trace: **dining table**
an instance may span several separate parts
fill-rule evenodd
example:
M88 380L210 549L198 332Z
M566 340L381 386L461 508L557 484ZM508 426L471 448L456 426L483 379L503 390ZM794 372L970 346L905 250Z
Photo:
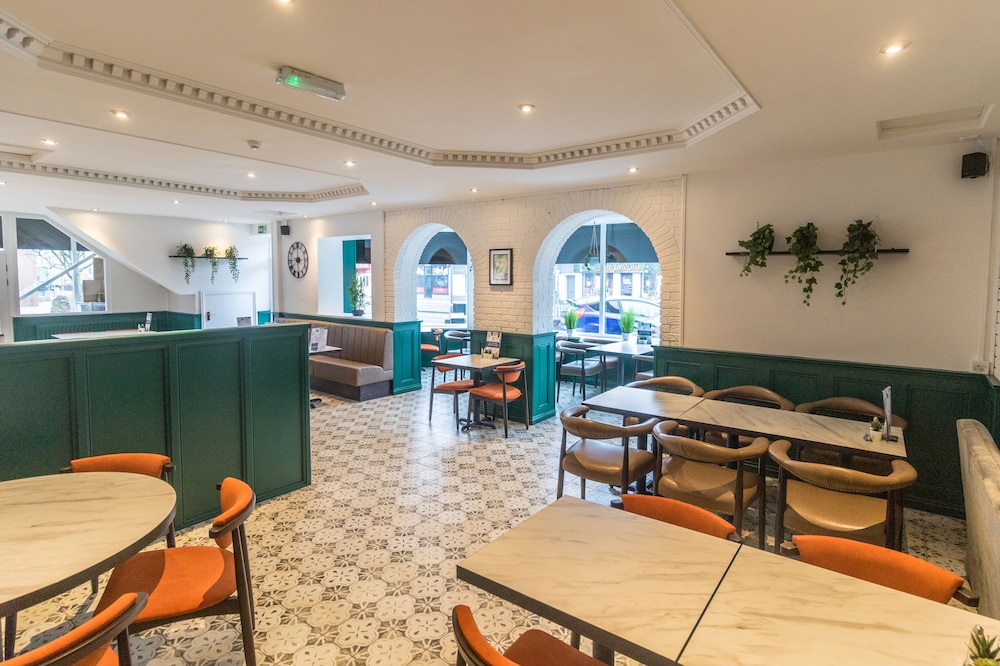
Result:
M18 612L90 580L140 551L165 533L176 512L176 493L169 483L150 476L119 472L90 472L47 475L0 482L0 532L3 544L0 548L0 617L5 618L4 655L11 656L13 648L13 630Z
M473 387L481 385L482 381L482 374L499 366L519 363L520 359L509 357L493 357L489 355L477 354L464 354L460 355L434 359L433 363L438 366L456 369L462 371L469 371L473 382ZM473 419L460 419L463 432L475 427L486 427L495 428L496 424L489 419L480 416L478 410L475 409Z
M634 340L620 341L600 344L589 349L588 354L599 354L603 358L606 356L613 356L618 357L618 386L625 386L625 360L634 356L650 354L654 348L648 344L639 344ZM651 356L650 362L654 361Z

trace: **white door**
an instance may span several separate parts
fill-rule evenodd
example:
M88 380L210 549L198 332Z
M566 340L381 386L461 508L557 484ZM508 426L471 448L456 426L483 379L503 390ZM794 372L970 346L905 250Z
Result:
M239 325L256 325L257 317L255 302L255 292L203 292L201 294L201 325L203 329L227 327L235 327Z

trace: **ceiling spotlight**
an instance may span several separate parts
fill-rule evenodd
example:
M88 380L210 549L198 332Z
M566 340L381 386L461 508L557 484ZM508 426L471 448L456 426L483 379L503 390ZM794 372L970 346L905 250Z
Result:
M248 178L254 178L256 177L255 173L252 172L248 172L247 175Z
M98 212L101 210L98 208L92 208L91 211L94 212Z
M371 202L371 206L377 206L377 202L373 201Z
M57 141L50 139L43 139L42 138L41 143L52 146L57 145Z
M180 204L180 201L176 199L175 199L171 202L174 204Z
M355 161L351 160L348 160L344 161L345 166L352 168L356 166L357 164Z
M535 110L535 105L531 104L521 104L518 108L524 113L530 113Z
M636 173L639 171L638 167L632 166L628 168L628 173Z
M255 140L248 140L247 143L249 148L253 151L258 151L262 146L262 142Z
M8 184L8 181L0 181L0 186L4 186Z
M476 187L474 187L469 190L473 193L478 193L479 189Z
M113 117L117 119L124 120L131 118L131 114L125 111L121 110L111 110L110 113Z
M343 84L323 77L286 66L282 66L277 72L276 83L295 88L335 101L340 101L345 98L346 92Z
M909 47L910 43L909 41L898 41L887 44L880 49L879 52L885 55L893 55L899 53Z

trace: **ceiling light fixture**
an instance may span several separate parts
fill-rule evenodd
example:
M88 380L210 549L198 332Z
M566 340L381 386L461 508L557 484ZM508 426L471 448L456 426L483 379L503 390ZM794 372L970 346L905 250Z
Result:
M910 43L909 41L897 41L885 45L879 49L879 53L886 55L893 55L899 53L909 47Z
M346 90L342 83L287 66L283 66L277 72L276 83L298 89L335 101L342 101L346 95Z
M531 104L522 104L517 108L524 113L530 113L536 109L535 105Z
M257 140L248 140L247 143L249 148L253 151L259 150L262 146L261 142Z
M98 212L101 210L97 208L92 208L91 211L94 212Z
M373 201L371 202L371 206L377 206L377 202Z
M476 187L474 187L469 190L473 193L478 193L479 191L480 190Z
M0 181L0 186L4 186L8 184L8 181Z
M52 146L57 145L57 141L50 139L41 139L41 143Z
M110 114L117 119L121 120L125 120L131 118L131 113L121 110L111 110Z
M639 171L638 167L633 166L628 168L628 173L636 173Z
M355 161L351 160L348 160L344 161L345 166L352 168L356 166L357 164Z
M180 204L180 201L176 199L171 202L174 204Z
M256 177L255 173L252 172L248 172L247 175L248 178L254 178Z

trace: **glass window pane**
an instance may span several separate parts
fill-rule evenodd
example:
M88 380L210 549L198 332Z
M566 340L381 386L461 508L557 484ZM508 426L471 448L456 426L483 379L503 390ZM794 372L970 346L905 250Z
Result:
M24 314L55 313L106 310L106 287L103 258L44 220L18 218L16 222L18 279L19 283L19 313Z

